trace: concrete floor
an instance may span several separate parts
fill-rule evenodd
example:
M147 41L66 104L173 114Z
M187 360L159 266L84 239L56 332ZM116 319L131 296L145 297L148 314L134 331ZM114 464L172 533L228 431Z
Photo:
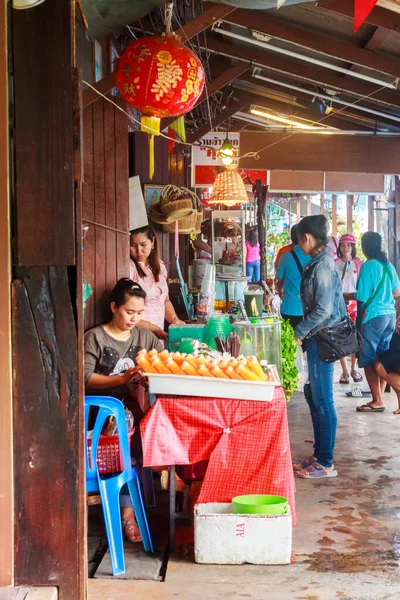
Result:
M154 598L161 600L185 599L196 600L214 600L250 598L254 600L331 600L341 598L348 600L388 600L400 598L400 458L398 453L400 434L400 417L391 413L398 406L393 394L385 394L386 412L371 414L355 413L355 407L361 400L345 397L344 392L352 387L336 385L335 396L339 420L335 464L339 474L338 478L317 482L297 479L296 500L298 523L293 532L293 563L287 566L228 566L196 565L191 560L190 543L182 545L178 555L169 559L165 583L130 581L112 581L106 593L98 588L94 580L89 581L89 599L124 600L134 594L135 600ZM306 403L302 394L297 393L288 407L293 458L303 457L312 453L311 423Z

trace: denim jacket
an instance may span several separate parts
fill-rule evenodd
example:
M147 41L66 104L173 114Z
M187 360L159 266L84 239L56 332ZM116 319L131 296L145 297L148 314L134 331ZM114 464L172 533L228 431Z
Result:
M340 278L333 261L325 249L312 259L304 268L300 290L304 319L295 327L295 337L301 340L313 336L316 332L325 327L343 321L347 313L343 297L343 293Z

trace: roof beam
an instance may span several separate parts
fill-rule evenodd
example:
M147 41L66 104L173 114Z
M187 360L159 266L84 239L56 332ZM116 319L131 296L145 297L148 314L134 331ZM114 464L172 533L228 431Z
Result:
M400 72L400 59L376 54L357 46L297 27L285 22L278 21L259 11L256 15L252 10L238 9L228 17L227 22L253 29L278 39L286 41L316 52L364 67L370 68L392 76L396 78Z
M400 14L376 5L366 18L365 22L375 26L384 28L397 33L400 29ZM354 15L354 3L347 0L336 0L333 2L330 0L320 0L314 10L317 11L321 8L337 13L350 17L353 21Z
M200 16L190 21L174 33L184 42L188 41L206 29L219 20L235 12L235 8L224 5L211 3L207 3L206 8ZM112 90L115 86L115 80L114 73L111 73L93 85L93 87L102 94L106 94ZM84 108L96 101L100 96L90 88L83 91L82 98Z
M195 132L192 133L187 136L187 143L193 144L194 143L223 123L239 111L248 106L249 102L247 95L239 91L235 93L236 99L229 104L223 112L216 116L213 121L211 126L208 122L202 126ZM178 153L185 149L185 144L176 144L174 152Z
M386 38L389 36L390 32L389 30L382 27L377 27L372 35L368 41L365 45L364 48L369 51L376 52L380 47Z
M255 66L259 66L269 71L275 71L286 75L294 79L311 83L320 87L326 87L336 90L345 94L359 98L374 93L366 101L387 106L397 110L400 105L400 95L393 91L387 90L382 90L376 93L376 86L359 81L351 80L325 71L319 70L284 59L264 53L258 49L252 49L241 46L228 44L212 38L208 38L207 43L208 50L213 51L222 55L252 63Z
M250 65L239 61L239 62L211 81L204 89L196 104L196 106L200 104L215 93L249 70ZM171 118L162 119L161 129L167 127L177 118L173 117Z

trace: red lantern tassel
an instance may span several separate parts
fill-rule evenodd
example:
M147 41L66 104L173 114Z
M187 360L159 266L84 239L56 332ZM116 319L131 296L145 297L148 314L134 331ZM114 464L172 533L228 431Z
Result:
M143 115L141 118L141 130L146 132L149 136L149 179L152 180L154 175L154 136L159 135L160 133L160 119L156 117L146 116Z

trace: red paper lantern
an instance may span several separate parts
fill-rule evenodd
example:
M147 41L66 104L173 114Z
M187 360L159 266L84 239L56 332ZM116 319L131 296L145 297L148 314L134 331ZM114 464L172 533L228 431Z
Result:
M150 134L150 142L153 143L153 136L160 133L160 119L164 117L178 117L190 111L196 103L203 90L205 79L204 71L201 62L194 53L175 37L166 35L138 39L131 43L120 56L115 74L116 83L123 99L142 113L141 123L143 130Z

